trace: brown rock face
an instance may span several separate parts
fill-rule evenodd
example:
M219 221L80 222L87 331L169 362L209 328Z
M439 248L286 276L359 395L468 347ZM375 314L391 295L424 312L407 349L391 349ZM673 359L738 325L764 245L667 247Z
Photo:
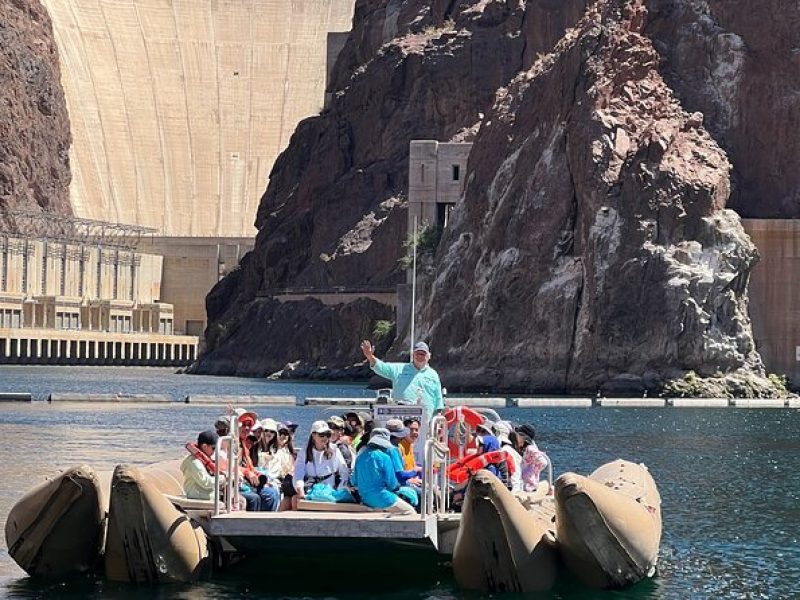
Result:
M703 376L750 371L766 392L761 361L754 348L746 306L746 285L757 254L734 213L724 209L729 191L729 165L724 153L701 126L698 117L684 111L657 71L660 58L641 31L646 15L642 2L598 1L549 55L518 76L485 119L471 152L464 202L454 210L453 224L440 245L437 271L420 318L421 330L432 342L438 366L447 384L508 390L584 391L659 388L663 382L692 370Z
M539 52L551 49L562 33L569 10L579 15L586 0L564 1L558 11L552 2L530 2L540 13L556 15L546 20L528 23L525 3L476 0L465 2L407 2L364 0L357 3L352 33L337 62L334 75L336 93L330 107L319 116L303 121L273 168L268 189L261 201L256 222L259 232L255 249L242 264L240 275L215 289L207 302L209 319L208 350L197 367L203 371L214 369L212 361L225 361L214 329L235 330L254 314L249 307L259 291L295 286L393 285L404 278L397 265L405 230L409 140L415 139L449 140L473 126L492 103L496 89L505 84ZM258 330L265 339L289 335L281 322L248 321L247 331ZM284 353L287 363L307 357ZM264 366L252 365L252 369L237 372L263 372ZM371 329L361 329L357 335L369 336Z
M68 195L70 176L68 153L71 141L67 111L60 80L59 62L50 20L46 11L37 0L0 0L0 207L38 209L65 214L71 214Z
M726 152L733 165L730 206L744 218L800 218L800 208L800 98L800 2L776 0L754 3L743 0L648 0L649 17L646 31L663 57L663 74L687 110L704 113L704 125Z
M396 265L405 226L408 144L411 139L474 140L465 196L439 246L434 273L421 292L420 332L431 337L436 362L448 387L567 391L656 389L673 379L683 381L689 393L698 393L692 372L715 379L705 393L770 394L752 338L746 304L746 286L756 253L734 213L725 208L733 186L733 206L746 216L794 215L798 204L797 126L796 7L773 1L755 13L743 2L679 0L596 1L517 0L411 1L359 0L353 30L334 70L334 100L320 116L303 121L275 166L257 215L258 241L238 273L220 283L208 298L209 343L198 369L263 374L258 352L292 363L305 357L279 347L255 345L254 338L290 340L294 325L314 317L316 308L296 303L278 320L257 294L289 286L392 285L402 277ZM347 366L355 357L342 349L319 355L318 364ZM360 323L357 337L370 334L366 319ZM234 353L248 367L234 366Z

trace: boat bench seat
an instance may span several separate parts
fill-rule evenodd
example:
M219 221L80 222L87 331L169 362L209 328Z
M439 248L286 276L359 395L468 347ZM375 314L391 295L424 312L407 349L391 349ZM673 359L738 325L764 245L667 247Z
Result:
M165 498L178 508L185 510L206 510L204 509L213 510L214 508L214 504L213 500L190 499L183 495L179 495L163 494ZM220 503L220 507L224 509L224 505Z
M362 504L345 503L318 502L306 500L298 500L298 510L305 511L335 512L340 513L355 513L378 512L384 512L383 510L371 508Z

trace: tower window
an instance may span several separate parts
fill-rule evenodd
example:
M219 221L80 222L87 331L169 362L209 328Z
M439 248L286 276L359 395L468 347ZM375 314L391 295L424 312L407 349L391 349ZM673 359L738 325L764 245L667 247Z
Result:
M452 166L452 180L455 181L459 181L460 179L460 165L455 164L453 165Z

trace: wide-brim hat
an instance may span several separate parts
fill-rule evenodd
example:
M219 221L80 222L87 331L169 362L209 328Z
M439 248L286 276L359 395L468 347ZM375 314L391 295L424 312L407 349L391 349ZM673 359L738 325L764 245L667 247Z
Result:
M386 423L385 427L389 432L391 437L402 439L406 438L410 433L409 429L403 425L402 421L398 419L389 419Z
M384 449L388 449L392 447L390 439L390 432L384 428L377 428L372 430L368 443L370 445Z
M247 411L243 413L238 417L238 423L241 425L244 421L249 420L251 421L254 426L258 421L257 414L251 411Z

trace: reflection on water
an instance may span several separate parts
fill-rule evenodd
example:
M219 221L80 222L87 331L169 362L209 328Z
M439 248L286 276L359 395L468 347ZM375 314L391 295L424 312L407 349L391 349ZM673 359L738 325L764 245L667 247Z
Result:
M546 598L783 598L796 596L800 580L800 438L800 412L785 410L685 409L606 409L512 409L500 411L504 417L535 424L541 446L550 453L557 473L572 469L585 474L604 462L620 457L647 463L662 494L664 531L659 577L620 593L591 593L565 580ZM111 469L120 462L141 464L182 456L182 444L212 423L220 408L185 405L8 404L0 406L0 525L4 525L9 508L31 485L61 468L86 462L98 469ZM313 395L321 396L372 395L361 388L204 377L196 379L153 369L0 368L0 391L31 391L44 395L48 390L141 393L199 393ZM303 597L303 573L313 572L314 561L325 559L312 556L292 572L271 573L267 564L247 562L219 578L189 586L146 588L109 583L95 577L64 583L41 583L28 580L8 556L4 541L0 545L0 595L16 598L66 597L83 598L237 598L244 595ZM359 589L357 564L340 587L331 586L321 597L373 598L379 593L384 598L480 598L457 591L449 577L420 585L398 564L398 577L381 589ZM319 412L313 409L263 407L263 415L300 422L302 439ZM281 590L274 584L279 580L291 584Z

